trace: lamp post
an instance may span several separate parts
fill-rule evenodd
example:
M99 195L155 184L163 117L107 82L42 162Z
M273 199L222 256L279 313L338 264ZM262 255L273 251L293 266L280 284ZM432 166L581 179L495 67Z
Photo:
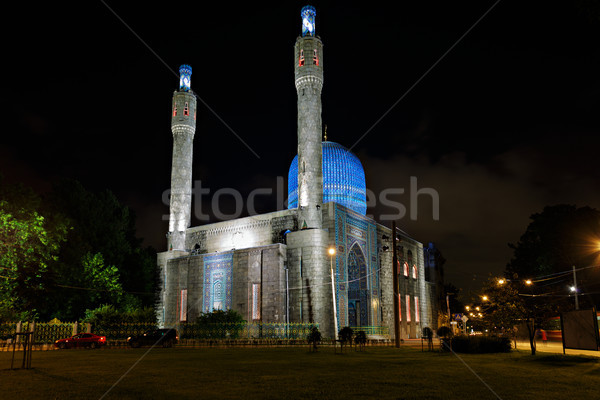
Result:
M336 253L335 248L331 247L328 251L330 258L331 280L332 293L333 305L333 310L334 332L334 337L336 341L338 338L337 315L336 299L335 290L335 284L333 268L333 257Z

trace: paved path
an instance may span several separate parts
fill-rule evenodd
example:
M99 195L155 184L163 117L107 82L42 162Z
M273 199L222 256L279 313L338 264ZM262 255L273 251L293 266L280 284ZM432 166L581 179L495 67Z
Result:
M538 341L536 347L536 352L551 353L563 354L562 342L553 342L549 341L545 343ZM600 352L598 351L581 350L573 349L566 349L564 354L571 355L584 355L591 356L600 357ZM517 341L517 349L520 350L530 351L531 349L529 341Z

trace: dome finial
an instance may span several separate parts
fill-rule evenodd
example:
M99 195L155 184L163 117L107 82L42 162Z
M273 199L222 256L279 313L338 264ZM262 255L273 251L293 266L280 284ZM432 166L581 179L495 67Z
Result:
M324 128L324 141L328 141L327 136L327 125L325 125Z

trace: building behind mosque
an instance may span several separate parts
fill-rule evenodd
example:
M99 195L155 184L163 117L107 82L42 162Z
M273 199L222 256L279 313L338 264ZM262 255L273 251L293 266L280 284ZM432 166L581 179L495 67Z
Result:
M341 144L322 139L321 92L323 85L323 43L315 33L315 8L308 6L302 9L302 33L295 42L294 73L298 99L298 154L291 163L288 180L288 209L191 228L192 147L196 123L196 98L191 88L191 67L185 65L180 68L180 86L173 96L172 121L173 149L168 250L157 255L162 283L157 313L160 326L175 326L217 309L238 311L248 322L284 323L317 323L324 337L334 337L335 332L345 326L360 327L373 334L394 336L394 299L393 273L398 275L400 334L402 338L418 338L423 327L437 328L437 308L435 283L426 280L423 245L398 229L398 263L393 266L391 229L366 216L366 188L364 171L360 160Z

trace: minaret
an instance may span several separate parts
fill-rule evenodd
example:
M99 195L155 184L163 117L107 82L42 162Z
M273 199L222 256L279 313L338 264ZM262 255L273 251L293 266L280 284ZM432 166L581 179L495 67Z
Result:
M301 10L302 24L302 36L298 37L295 44L295 85L297 90L298 104L298 222L301 229L322 227L322 217L321 208L323 200L322 149L321 93L323 85L323 64L322 53L323 45L320 39L315 36L315 8L311 6L306 6Z
M168 250L186 251L185 238L186 229L191 225L191 205L192 171L193 140L196 127L196 98L190 87L192 68L188 65L181 65L179 69L180 75L179 89L173 93L171 130L173 134L173 149L171 183L169 231L168 238Z

